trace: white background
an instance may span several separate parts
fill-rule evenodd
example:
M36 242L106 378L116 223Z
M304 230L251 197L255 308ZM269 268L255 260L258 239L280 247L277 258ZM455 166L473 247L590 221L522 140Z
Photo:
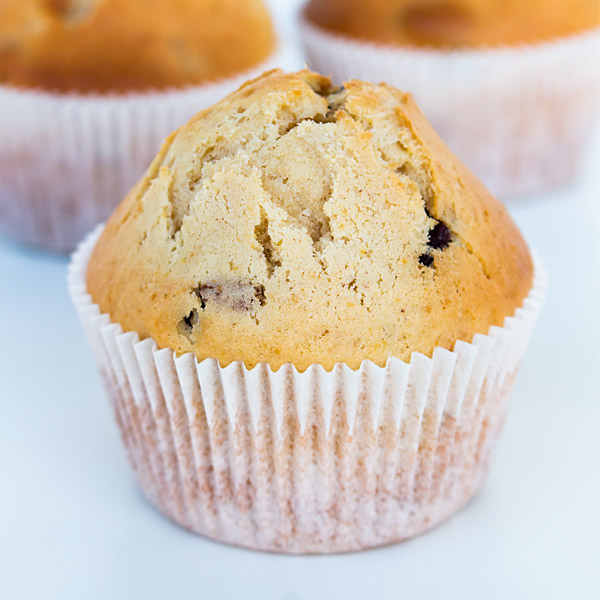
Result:
M513 407L489 478L482 492L463 512L433 531L401 545L341 556L292 557L257 553L210 542L180 529L150 507L136 488L94 364L66 292L66 258L30 250L0 240L0 599L127 599L214 598L298 600L380 598L551 599L600 597L600 522L599 369L600 149L596 142L580 179L569 187L547 194L509 201L509 209L549 269L550 287L547 300L514 390ZM291 30L291 3L271 1L288 43L284 65L292 69L302 64Z

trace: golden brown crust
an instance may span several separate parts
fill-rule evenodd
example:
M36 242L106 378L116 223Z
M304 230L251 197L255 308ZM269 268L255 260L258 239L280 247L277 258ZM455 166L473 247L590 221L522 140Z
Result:
M310 0L305 12L310 21L328 30L349 36L386 44L410 45L454 48L524 43L561 37L600 26L600 6L596 0L347 0Z
M268 14L261 0L221 0L217 3L205 0L31 0L0 0L0 83L62 91L107 91L118 92L182 86L223 78L245 70L265 59L274 48L274 35Z
M169 138L147 174L111 217L90 259L87 282L93 300L121 326L182 353L191 350L201 359L214 356L223 364L240 359L250 366L264 360L275 368L288 361L303 369L313 362L329 368L338 361L356 367L366 358L382 366L391 355L407 361L414 350L430 355L436 345L451 349L457 340L470 341L475 333L487 333L491 325L501 325L522 303L532 284L532 262L526 245L506 210L448 151L409 96L388 86L350 80L341 91L332 88L328 79L307 71L289 75L274 71L248 83L215 106L199 114Z

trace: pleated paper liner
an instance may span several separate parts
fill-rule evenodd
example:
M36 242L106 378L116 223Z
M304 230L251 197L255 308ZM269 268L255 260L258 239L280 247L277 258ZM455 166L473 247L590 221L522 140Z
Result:
M251 78L276 65L280 55L279 50L263 63L245 72L216 82L179 89L126 94L65 94L22 89L0 84L0 232L16 240L56 250L71 250L97 224L105 220L131 187L138 181L156 154L165 138L200 110L213 104Z
M264 362L249 370L239 361L222 368L216 359L198 360L190 352L178 357L171 349L159 349L153 339L140 340L134 332L126 333L91 301L85 281L88 260L100 232L99 228L84 241L73 256L69 273L69 289L103 376L132 467L145 494L166 515L188 529L220 541L257 549L295 553L350 551L403 540L432 527L461 508L481 486L507 411L510 390L544 295L546 275L536 260L534 284L522 307L500 327L491 327L488 335L475 335L472 342L458 341L453 352L437 347L431 358L415 352L409 363L391 357L383 368L365 360L357 371L338 363L329 373L316 363L301 373L288 363L275 372Z
M301 17L300 28L309 66L332 77L337 84L352 78L387 83L412 93L429 120L454 152L495 194L504 196L541 191L567 182L578 173L599 113L600 87L596 57L600 54L600 29L552 41L520 45L445 51L441 50L377 45L327 32Z

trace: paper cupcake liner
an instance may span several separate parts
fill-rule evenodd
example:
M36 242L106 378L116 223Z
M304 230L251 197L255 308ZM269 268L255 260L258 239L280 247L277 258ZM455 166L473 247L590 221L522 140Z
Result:
M0 231L17 240L58 250L71 250L98 223L104 221L149 165L166 137L200 110L213 104L251 78L276 65L280 53L275 53L264 63L244 73L212 83L175 90L119 95L86 94L82 95L26 90L0 84Z
M431 358L414 352L409 363L391 357L383 368L365 360L356 371L339 362L329 373L316 363L301 373L288 363L275 372L264 362L249 370L239 361L222 368L215 359L198 360L191 352L178 357L171 349L159 349L152 338L140 341L136 333L126 333L94 304L86 289L87 262L100 233L100 227L83 242L71 260L68 287L106 384L131 464L144 493L161 511L186 528L221 541L258 549L296 553L349 551L403 540L435 525L462 507L481 486L506 413L510 389L544 295L546 275L536 260L534 284L522 307L500 327L491 327L488 335L475 335L472 342L458 341L453 352L437 347Z
M538 191L566 182L578 172L584 152L593 133L599 110L599 79L596 61L600 48L600 29L554 41L528 45L446 51L386 46L351 39L324 31L301 17L300 26L304 46L310 67L332 76L337 84L354 77L378 83L383 81L413 94L429 120L459 158L498 195L510 195Z

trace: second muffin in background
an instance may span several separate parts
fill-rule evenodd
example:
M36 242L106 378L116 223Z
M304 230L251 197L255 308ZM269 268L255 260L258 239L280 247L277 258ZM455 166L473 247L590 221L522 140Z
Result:
M104 220L120 199L146 169L166 135L202 107L210 105L250 77L263 71L266 65L272 66L275 38L268 13L260 0L148 0L0 0L0 205L0 230L15 239L59 250L70 250L94 224Z
M131 461L144 492L170 517L194 531L231 543L285 552L327 552L357 549L400 540L432 527L464 505L482 484L508 405L508 396L542 297L543 279L507 210L451 155L423 117L410 96L388 86L351 81L336 89L327 78L307 71L288 75L275 70L251 82L193 119L168 139L145 177L116 210L100 235L93 234L73 257L69 287L104 376Z
M304 10L300 24L309 64L341 81L349 77L357 77L376 82L387 81L412 93L438 132L451 148L496 194L509 195L538 191L567 182L577 173L597 122L599 101L599 77L595 58L600 52L600 8L596 0L532 0L348 0L311 0Z

